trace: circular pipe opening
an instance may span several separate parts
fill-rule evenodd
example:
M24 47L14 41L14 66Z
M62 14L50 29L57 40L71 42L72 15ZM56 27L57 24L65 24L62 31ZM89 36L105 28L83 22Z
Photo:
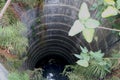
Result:
M53 79L58 79L59 78L61 80L67 80L68 79L67 76L64 76L60 74L63 72L63 71L65 67L65 65L71 64L71 62L70 64L67 58L68 57L66 57L59 55L53 53L55 52L51 53L44 53L49 55L47 55L42 58L38 60L35 66L35 68L42 68L43 70L43 77L47 78L49 80L50 77L50 80ZM60 54L62 53L57 53Z
M39 68L42 67L42 68L47 65L50 64L55 64L63 66L70 64L66 58L56 54L49 54L45 56L41 59L39 60L38 61L35 66L35 68Z
M78 3L79 5L81 1L80 0L76 1L72 0L43 0L44 2L43 6L43 10L41 10L38 8L36 8L32 10L27 11L26 14L22 15L21 20L23 20L23 23L26 23L29 32L28 33L29 44L28 53L28 58L25 63L25 67L32 70L35 68L42 68L43 70L43 76L47 78L49 80L68 80L67 77L64 76L64 78L59 74L62 73L66 65L73 64L75 63L76 59L74 55L75 53L79 53L80 49L79 48L80 45L84 45L83 40L80 35L77 35L73 37L68 36L68 32L70 29L74 21L76 20L79 9ZM41 20L37 22L36 22L39 18ZM77 4L72 4L75 3ZM27 19L26 17L27 15ZM58 5L59 4L61 5ZM55 78L52 78L53 77Z

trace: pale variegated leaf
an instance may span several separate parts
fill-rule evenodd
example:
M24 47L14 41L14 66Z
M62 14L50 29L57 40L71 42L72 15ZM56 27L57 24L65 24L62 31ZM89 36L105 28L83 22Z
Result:
M84 30L82 29L85 29L83 24L79 22L81 21L77 20L76 20L70 30L68 34L70 35L68 36L73 36L81 32L82 31Z
M89 65L88 61L84 60L78 60L76 63L81 66L86 67L90 66Z
M88 19L85 24L85 27L90 28L97 28L100 24L101 23L97 20L93 19Z
M104 18L105 18L117 15L118 14L118 10L114 7L113 6L109 6L103 11L102 16Z
M83 30L82 33L85 39L88 43L91 43L93 39L95 30L92 28L87 28Z
M73 54L76 55L74 56L80 59L81 59L83 58L79 55L77 54Z
M90 13L88 7L86 3L82 3L79 13L79 15L78 16L80 20L88 20L86 19L90 18Z

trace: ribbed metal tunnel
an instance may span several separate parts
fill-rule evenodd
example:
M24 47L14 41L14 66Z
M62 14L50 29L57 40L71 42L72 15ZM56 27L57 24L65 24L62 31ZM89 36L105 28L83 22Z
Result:
M41 66L51 59L53 58L59 62L65 65L68 64L72 64L74 61L75 63L75 58L73 55L74 53L78 53L80 52L79 47L81 43L82 47L84 45L82 39L80 35L78 35L74 37L70 37L68 36L68 32L70 29L70 28L77 17L77 16L81 2L80 0L44 0L44 3L43 10L41 10L38 8L32 9L21 15L21 21L25 23L28 28L29 47L28 52L28 59L25 64L26 67L30 69L32 69L36 67L40 67ZM38 66L39 64L40 66Z
M68 32L76 19L78 18L78 14L79 10L81 4L84 0L44 0L43 9L39 8L34 8L24 12L20 12L20 11L17 7L16 11L19 12L19 15L22 22L27 26L28 32L29 45L28 50L28 58L24 64L24 68L31 69L37 68L46 64L49 60L54 58L59 63L64 65L73 63L77 60L76 59L73 55L73 54L78 53L80 53L80 46L86 46L87 48L95 51L100 49L104 50L109 46L108 44L113 42L117 38L114 38L110 33L109 37L108 34L111 32L104 30L96 30L96 34L95 37L97 35L99 39L96 43L95 39L91 44L89 44L86 42L81 34L79 34L73 37L68 36ZM85 0L89 5L89 3L90 1ZM109 38L105 37L108 36ZM102 39L101 37L102 35Z

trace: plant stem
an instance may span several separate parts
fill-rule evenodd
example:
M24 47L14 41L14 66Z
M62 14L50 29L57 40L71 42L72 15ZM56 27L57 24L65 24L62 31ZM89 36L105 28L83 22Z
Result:
M0 13L0 19L2 19L2 17L6 10L10 4L11 0L7 0L7 1L4 6Z
M99 29L103 29L107 30L120 32L120 30L116 29L115 29L104 27L98 26L100 27L96 27Z
M120 58L115 58L110 57L106 58L103 59L112 59L110 60L118 59L116 60L120 59Z

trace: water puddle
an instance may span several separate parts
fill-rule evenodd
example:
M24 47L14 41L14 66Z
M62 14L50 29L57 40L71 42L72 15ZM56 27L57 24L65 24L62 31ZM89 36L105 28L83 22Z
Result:
M43 77L44 77L48 80L69 80L67 76L63 75L62 73L64 69L65 65L56 64L58 63L54 60L51 61L47 64L44 66L43 67Z

